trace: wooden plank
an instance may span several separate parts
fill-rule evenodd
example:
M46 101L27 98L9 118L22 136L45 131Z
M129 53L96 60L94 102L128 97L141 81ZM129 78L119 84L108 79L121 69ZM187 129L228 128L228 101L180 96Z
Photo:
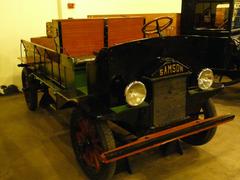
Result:
M93 55L95 51L97 53L100 49L104 47L104 19L72 19L70 20L60 20L61 26L61 31L62 49L63 53L67 55L78 57L82 56Z
M25 53L26 59L25 57L25 62L30 64L35 62L36 63L43 62L45 60L46 62L53 61L59 63L60 61L60 54L59 54L55 51L46 47L42 46L41 45L30 42L23 40L21 40L21 42L23 45L25 49Z
M144 24L144 18L142 17L134 17L132 18L111 18L107 19L108 29L108 46L110 47L116 44L123 43L134 40L143 38L144 36L141 30Z
M31 42L35 43L53 50L56 50L55 41L54 43L54 38L48 37L33 37L32 39L31 37Z
M35 47L33 43L23 40L21 40L21 42L25 50L25 58L20 59L23 60L21 61L27 64L31 64L35 63L40 62L40 57L37 53Z

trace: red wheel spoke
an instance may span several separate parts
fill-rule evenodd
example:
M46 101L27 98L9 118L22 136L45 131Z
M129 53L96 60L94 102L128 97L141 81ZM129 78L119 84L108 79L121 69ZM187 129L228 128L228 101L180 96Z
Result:
M94 162L96 170L99 171L100 168L99 157L98 155L94 154Z
M104 153L104 148L102 148L102 143L101 138L98 134L97 127L95 126L95 122L90 119L81 119L77 122L79 122L77 130L75 134L76 140L77 138L78 145L80 148L81 149L80 154L81 159L85 162L86 166L92 167L95 171L100 171L101 167L102 167L101 158L100 156L103 151Z
M86 121L85 120L83 121L79 124L79 130L82 134L86 136L88 133L88 128L86 124Z
M83 158L88 166L90 166L96 168L96 170L99 170L100 169L100 165L99 158L100 160L100 155L95 152L95 150L89 150L83 154Z
M93 167L92 162L93 161L92 156L88 153L90 152L87 152L83 154L83 158L87 165Z
M103 148L98 145L95 145L94 148L97 154L101 154L103 152Z
M90 124L90 120L86 120L88 121L85 121L85 127L89 136L94 137L92 136L96 136L96 131L94 126L91 122Z
M84 137L82 133L78 132L77 131L76 136L77 140L79 144L83 143L84 141Z
M101 144L101 141L97 138L95 136L95 139L92 139L92 144L96 146L100 146L98 145Z

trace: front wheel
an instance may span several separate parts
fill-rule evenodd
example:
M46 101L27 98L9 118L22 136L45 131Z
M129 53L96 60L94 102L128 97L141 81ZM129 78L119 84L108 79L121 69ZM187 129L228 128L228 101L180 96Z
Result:
M187 143L195 146L202 145L207 143L212 139L216 132L217 127L216 127L209 129L193 135L183 138L182 137L182 141L186 142ZM205 118L210 118L216 116L216 110L214 105L211 99L209 99L202 107L200 111L200 113L199 117L197 116L193 116L191 117L195 119L200 118L198 119Z
M108 164L101 163L100 157L101 153L115 148L116 147L114 138L112 132L108 126L107 122L103 120L97 120L92 118L87 115L84 115L80 110L75 110L72 115L71 122L71 135L72 145L78 162L84 172L90 179L97 180L104 180L111 179L115 171L116 167L116 162Z

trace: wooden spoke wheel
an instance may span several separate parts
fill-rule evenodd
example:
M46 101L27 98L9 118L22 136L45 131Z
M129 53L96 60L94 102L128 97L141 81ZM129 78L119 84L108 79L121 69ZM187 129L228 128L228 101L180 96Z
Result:
M31 74L31 70L30 69L25 67L22 71L22 80L23 92L27 106L28 106L29 110L34 111L37 109L38 103L38 97L37 93L38 89L37 88L37 84L36 80L35 80L29 76Z
M206 144L207 143L212 139L216 132L217 127L214 127L214 128L207 130L201 132L187 137L182 139L183 141L187 143L195 146L200 145ZM215 116L216 116L216 110L214 105L211 99L209 99L203 106L200 111L199 115L195 115L191 117L194 119L196 119L209 118Z
M78 162L84 172L90 179L94 179L103 180L110 179L113 175L115 171L116 167L116 163L105 164L101 162L100 157L101 153L108 150L115 148L115 141L112 132L105 121L101 120L96 120L86 116L83 116L83 114L76 110L73 113L71 120L71 138L74 151Z

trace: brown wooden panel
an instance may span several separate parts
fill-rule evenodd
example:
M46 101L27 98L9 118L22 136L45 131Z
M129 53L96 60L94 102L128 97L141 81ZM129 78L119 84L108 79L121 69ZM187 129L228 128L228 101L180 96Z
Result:
M138 17L134 18L110 18L107 20L108 26L108 45L109 47L114 45L117 44L126 42L138 39L143 38L143 34L141 30L141 29L143 26L144 22L144 18L142 17Z
M26 40L21 40L22 46L24 47L25 51L25 57L21 57L20 59L25 63L29 64L34 63L47 62L54 61L58 63L60 62L60 55L55 51L46 47L47 46L42 46L42 45L31 42L25 41Z
M81 56L91 55L95 53L93 52L98 52L100 49L104 47L104 19L79 19L73 20L61 20L61 32L63 53L72 56L80 57Z
M56 50L56 47L54 42L54 38L44 37L33 37L35 38L31 38L31 42L36 43L34 44L38 44L42 46L46 47L50 49Z
M88 18L101 18L124 17L132 17L141 16L145 18L146 19L146 23L158 17L162 17L167 16L173 18L173 22L171 26L167 29L162 32L164 36L175 36L180 34L180 14L178 13L154 13L152 14L124 14L106 15L89 15Z

